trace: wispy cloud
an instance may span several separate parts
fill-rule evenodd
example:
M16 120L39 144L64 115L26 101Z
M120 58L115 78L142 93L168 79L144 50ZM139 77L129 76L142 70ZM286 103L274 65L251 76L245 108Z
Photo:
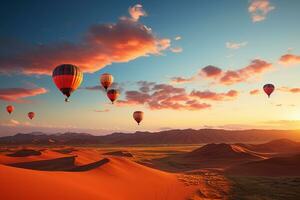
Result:
M179 53L183 51L184 50L180 47L172 47L171 46L170 51L174 53Z
M35 88L31 89L23 88L4 88L0 89L0 100L16 102L30 102L23 99L26 98L31 97L47 93L48 91L44 88Z
M259 22L265 20L268 13L276 8L272 5L271 4L269 0L251 0L249 5L248 10L251 16L253 22Z
M256 95L260 93L260 90L259 89L256 89L252 90L248 93L251 95Z
M173 39L176 40L181 40L182 39L181 36L177 36Z
M226 47L230 49L238 49L247 45L249 43L247 42L239 42L241 43L233 42L226 42Z
M284 54L286 55L282 55L279 60L280 63L286 65L291 65L300 64L300 56L292 54Z

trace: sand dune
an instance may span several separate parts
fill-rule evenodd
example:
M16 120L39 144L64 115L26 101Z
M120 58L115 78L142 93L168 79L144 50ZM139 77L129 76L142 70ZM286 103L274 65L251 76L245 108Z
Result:
M133 156L130 152L124 151L114 151L112 152L108 152L103 154L106 155L110 155L124 157L133 157Z
M287 157L276 157L260 161L251 162L238 165L232 167L227 170L226 171L227 174L232 175L253 176L300 176L300 172L299 168L300 164L300 154L298 155Z
M21 162L27 162L41 160L45 160L58 158L65 157L66 155L56 152L49 150L33 150L40 152L40 155L31 155L27 154L26 156L20 156L22 157L16 156L9 156L5 154L0 154L0 164L9 164ZM14 153L11 154L17 154L18 156L20 150L10 150ZM22 154L24 153L23 151Z
M41 152L39 150L29 149L20 149L22 150L18 150L13 153L6 154L7 156L14 157L21 157L36 156L41 155Z
M46 199L83 200L123 200L142 200L140 199L149 200L161 199L180 200L185 199L193 193L195 186L187 186L178 180L175 174L171 174L163 172L140 165L123 158L111 157L109 162L95 169L83 172L59 172L39 171L17 168L9 166L0 165L0 189L1 199L9 200L28 199L35 200Z

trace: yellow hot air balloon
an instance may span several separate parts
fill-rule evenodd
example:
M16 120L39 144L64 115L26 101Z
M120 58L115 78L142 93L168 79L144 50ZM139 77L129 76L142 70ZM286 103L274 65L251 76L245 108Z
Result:
M138 126L143 119L144 113L141 111L136 111L133 113L133 117L138 124Z
M101 75L100 80L101 84L105 89L107 92L107 88L110 87L113 82L113 77L112 75L108 73L105 73Z

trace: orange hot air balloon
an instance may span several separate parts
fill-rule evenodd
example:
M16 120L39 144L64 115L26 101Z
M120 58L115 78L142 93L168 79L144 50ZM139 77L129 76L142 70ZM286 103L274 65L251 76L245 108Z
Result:
M272 84L265 84L263 87L264 92L268 95L269 98L270 96L273 92L275 88L276 87Z
M28 115L29 119L31 119L31 120L35 117L35 113L33 112L29 112Z
M100 81L102 85L105 89L107 92L107 88L111 86L113 82L113 77L112 75L108 73L105 73L101 75L100 80Z
M119 95L119 91L114 89L111 89L107 91L107 95L110 100L111 100L112 104L113 104L116 99L117 99Z
M138 124L138 126L143 119L144 113L141 111L136 111L133 113L133 117Z
M6 108L7 111L10 115L14 110L14 106L10 105L9 104Z
M63 64L58 66L53 70L53 72L52 77L54 82L59 90L63 93L66 97L65 101L68 102L68 98L70 97L71 93L75 91L80 85L83 79L83 74L80 69L80 68L74 65L70 64Z

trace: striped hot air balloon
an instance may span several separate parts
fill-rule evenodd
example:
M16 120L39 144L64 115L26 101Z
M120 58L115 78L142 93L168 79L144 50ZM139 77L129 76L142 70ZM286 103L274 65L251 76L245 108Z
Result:
M112 75L108 73L105 73L101 75L100 80L101 84L105 89L107 92L107 88L110 87L113 82L113 77Z
M265 84L263 87L264 92L268 95L269 98L270 96L273 92L275 88L276 87L272 84Z
M53 72L52 77L54 82L59 90L63 93L66 97L65 101L67 102L69 97L70 97L71 93L75 91L80 85L83 79L83 74L80 69L80 68L74 65L70 64L63 64L58 66L53 70Z
M35 114L34 112L29 112L28 115L29 119L33 120L32 119L34 118Z
M10 105L9 104L6 108L7 111L10 115L14 110L14 106Z
M107 91L107 95L110 100L111 100L112 104L113 104L116 99L118 98L119 94L120 94L118 90L114 89L111 89Z
M138 124L138 126L143 119L144 113L141 111L136 111L133 113L133 117L134 119Z

